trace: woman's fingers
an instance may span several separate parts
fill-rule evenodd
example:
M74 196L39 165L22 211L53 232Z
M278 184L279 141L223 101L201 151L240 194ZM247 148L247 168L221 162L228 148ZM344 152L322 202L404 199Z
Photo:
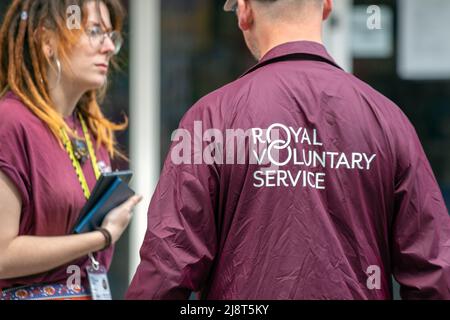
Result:
M132 196L128 201L128 208L130 211L140 203L138 202L141 202L143 198L142 196Z
M143 197L141 196L133 196L120 206L111 211L105 218L101 226L104 227L111 232L113 239L113 243L118 240L128 225L132 217L132 210L138 203L142 201Z
M136 195L132 197L123 204L123 208L127 210L128 211L132 211L134 207L142 201L143 197L139 195Z

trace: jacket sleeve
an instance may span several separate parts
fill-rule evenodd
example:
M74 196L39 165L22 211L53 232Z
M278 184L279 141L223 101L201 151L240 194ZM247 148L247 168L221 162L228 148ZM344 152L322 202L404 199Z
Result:
M401 288L401 295L403 299L450 299L450 218L439 187L416 133L412 126L408 122L402 125L403 135L397 146L397 175L395 185L395 215L393 223L393 248L392 253L393 273Z
M148 226L144 241L140 251L141 261L126 296L127 299L146 299L188 299L191 293L200 291L205 283L216 253L217 243L215 216L216 199L218 192L218 171L214 165L200 164L193 164L196 152L193 147L194 143L191 138L195 140L192 115L183 120L179 130L185 138L173 143L165 163L158 185L151 201L148 213ZM180 160L172 158L181 155L185 161L181 164L177 164ZM183 144L185 148L181 151L182 142L189 144ZM186 158L186 153L192 157Z

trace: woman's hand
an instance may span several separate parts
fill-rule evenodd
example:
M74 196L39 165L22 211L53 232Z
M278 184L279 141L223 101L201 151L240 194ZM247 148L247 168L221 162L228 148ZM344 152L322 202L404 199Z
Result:
M132 212L135 206L142 200L142 196L133 196L123 204L109 212L105 218L103 222L101 227L106 229L110 232L112 239L112 245L118 241L130 222L132 217Z
M19 235L20 223L20 218L22 207L21 196L12 181L0 169L0 280L19 278L44 273L72 262L91 253L102 249L105 243L103 237L96 232L90 232L74 235L46 237L42 236ZM109 212L102 226L106 228L111 234L111 242L118 240L130 222L132 209L143 199L139 196L131 197L126 203Z

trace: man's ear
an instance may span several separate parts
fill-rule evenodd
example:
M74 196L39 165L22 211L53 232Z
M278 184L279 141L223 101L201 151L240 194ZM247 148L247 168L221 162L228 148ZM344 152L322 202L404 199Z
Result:
M323 20L327 20L331 13L333 9L333 0L324 0L323 3Z
M239 28L243 31L248 31L253 26L254 18L254 12L251 3L251 1L247 0L238 0L237 5L237 13Z

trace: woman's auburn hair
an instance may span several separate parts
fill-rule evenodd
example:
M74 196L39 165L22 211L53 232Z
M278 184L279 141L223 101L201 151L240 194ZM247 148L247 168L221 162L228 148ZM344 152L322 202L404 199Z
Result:
M65 122L63 116L57 112L50 98L49 89L49 84L46 72L47 66L52 64L42 50L45 37L44 28L57 36L57 44L58 56L64 64L70 67L68 54L73 46L78 42L87 21L86 3L93 1L97 3L97 9L100 13L100 3L104 3L109 11L113 29L120 32L122 30L125 12L120 0L14 0L5 14L3 23L0 29L0 98L10 91L17 95L30 110L47 125L58 141L63 145L63 129L72 136L77 135ZM103 101L107 88L107 82L101 89L86 92L77 104L77 108L86 120L89 128L94 135L98 149L102 144L108 151L111 157L117 155L124 157L116 147L115 132L126 129L128 125L128 120L125 116L124 124L116 124L105 118L98 104ZM77 5L81 10L81 29L68 29L66 21L67 11L69 6ZM117 63L114 58L110 61L114 67L118 67Z

